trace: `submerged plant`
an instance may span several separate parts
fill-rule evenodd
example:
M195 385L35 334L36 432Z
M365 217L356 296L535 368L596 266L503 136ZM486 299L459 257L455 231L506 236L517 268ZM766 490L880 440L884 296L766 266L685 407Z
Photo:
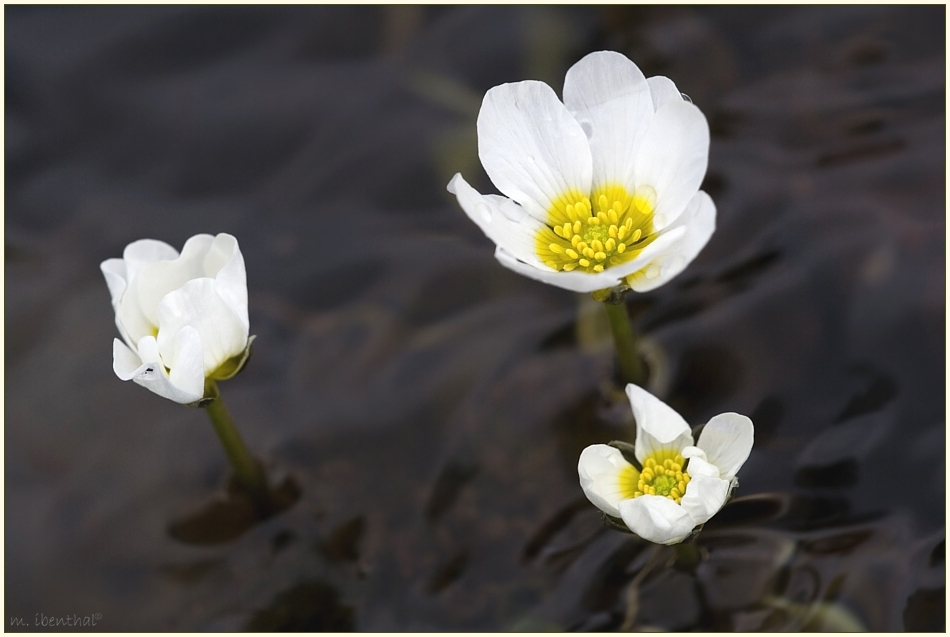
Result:
M734 413L724 413L714 417L705 425L695 443L689 426L677 412L645 390L631 384L625 388L636 420L637 435L631 458L615 447L601 444L589 446L581 453L578 468L581 487L589 500L606 514L642 538L658 544L673 544L681 542L723 507L737 483L736 474L749 455L753 446L754 426L748 417Z
M122 339L113 339L113 367L117 376L124 381L130 380L165 398L181 404L205 407L232 463L239 483L260 503L266 502L268 491L263 471L247 450L220 396L216 381L230 378L242 369L250 354L253 337L249 335L248 307L245 264L236 237L223 233L216 236L202 234L191 237L180 252L163 242L146 238L126 246L122 258L107 259L100 266L110 291L117 326Z
M689 264L708 241L715 228L716 207L709 196L699 189L707 168L710 130L702 111L682 96L671 80L660 76L647 79L634 63L617 52L603 51L589 54L569 69L565 78L562 103L547 84L532 80L499 85L487 91L477 118L478 149L483 168L503 196L479 194L457 173L447 186L466 213L496 245L495 256L502 265L528 277L572 291L594 293L597 300L608 300L610 289L649 291L671 280ZM627 382L639 382L636 360L631 361L633 342L621 344L617 343Z

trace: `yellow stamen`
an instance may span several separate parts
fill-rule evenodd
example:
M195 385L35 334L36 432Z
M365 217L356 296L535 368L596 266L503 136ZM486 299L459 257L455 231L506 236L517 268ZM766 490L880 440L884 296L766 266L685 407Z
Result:
M634 259L655 237L653 210L656 200L655 191L644 185L632 194L617 183L600 187L589 196L579 191L569 191L554 200L548 214L548 222L536 235L536 252L541 262L559 271L577 271L597 273ZM648 276L646 267L642 274Z
M679 503L685 493L689 478L688 473L682 470L685 460L676 450L666 449L651 453L643 462L644 468L638 477L633 497L639 497L636 493L665 496Z

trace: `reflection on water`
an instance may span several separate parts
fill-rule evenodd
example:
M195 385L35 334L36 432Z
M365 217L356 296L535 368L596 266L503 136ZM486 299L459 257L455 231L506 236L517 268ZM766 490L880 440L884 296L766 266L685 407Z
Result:
M619 630L943 630L945 611L945 413L944 10L938 7L566 8L561 7L11 8L6 12L6 541L5 601L9 616L102 614L103 630ZM695 424L725 410L751 414L758 436L735 499L705 526L691 559L606 528L577 485L577 456L586 445L631 438L633 426L618 389L604 326L585 299L519 277L494 263L491 247L443 189L456 170L491 192L477 161L474 119L483 91L498 83L535 77L559 89L566 68L587 51L619 49L650 74L668 74L709 116L713 139L706 184L718 208L718 231L698 259L670 285L628 301L631 320L646 334L655 392ZM119 382L109 368L114 319L97 265L136 238L154 236L177 246L198 231L238 235L247 261L254 361L222 390L250 446L286 484L289 508L258 524L226 498L227 463L204 416Z

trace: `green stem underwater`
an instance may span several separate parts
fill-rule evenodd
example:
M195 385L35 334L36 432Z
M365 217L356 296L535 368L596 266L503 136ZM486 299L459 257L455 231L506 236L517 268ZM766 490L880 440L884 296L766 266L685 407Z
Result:
M270 508L270 491L263 470L250 454L241 437L222 399L215 380L207 380L205 396L212 399L205 406L208 415L232 465L238 482L254 500L261 512L266 513Z
M603 305L607 314L615 344L620 367L621 376L624 383L631 383L643 386L646 381L646 371L639 355L635 336L631 326L625 303L616 303L604 302Z

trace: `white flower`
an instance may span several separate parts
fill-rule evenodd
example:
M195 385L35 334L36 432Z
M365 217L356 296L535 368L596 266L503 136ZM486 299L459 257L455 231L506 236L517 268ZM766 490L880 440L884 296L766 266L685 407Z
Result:
M694 446L690 428L678 413L648 392L630 383L626 389L638 427L634 455L644 470L639 471L625 459L619 450L603 444L589 446L581 454L578 467L581 486L590 501L607 514L619 518L635 533L646 540L661 544L675 544L686 538L695 527L706 522L724 505L736 481L736 473L748 457L753 444L754 427L749 417L733 413L725 413L714 417L706 424Z
M122 259L108 259L100 265L110 291L118 328L123 340L115 339L113 348L114 372L122 381L130 379L164 397L182 404L195 403L203 397L206 377L221 379L235 374L246 359L250 343L245 265L236 238L224 233L213 236L205 234L193 236L185 244L181 254L164 242L148 239L136 241L125 248Z
M715 227L715 205L707 194L699 190L708 163L709 127L701 110L683 98L670 79L658 76L647 79L633 62L617 52L604 51L588 54L566 73L563 104L548 85L534 80L496 86L486 93L477 120L479 157L491 181L506 197L479 194L457 173L448 186L466 213L497 246L495 256L504 266L529 277L577 292L592 292L625 282L636 291L649 291L677 276L707 243Z

